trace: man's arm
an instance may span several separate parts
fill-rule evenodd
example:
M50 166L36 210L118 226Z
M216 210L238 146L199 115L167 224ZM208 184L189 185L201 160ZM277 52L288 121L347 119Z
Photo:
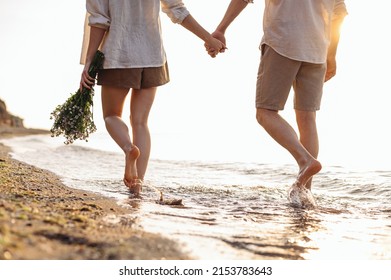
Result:
M337 48L339 43L340 35L340 31L344 18L345 15L336 17L332 20L331 27L331 31L330 44L328 49L327 60L327 69L325 77L325 82L329 80L335 76L337 67L336 58Z
M213 36L221 41L225 44L225 33L227 29L230 25L235 19L244 9L248 4L254 2L251 0L231 0L231 1L229 5L223 18L220 23L212 34Z

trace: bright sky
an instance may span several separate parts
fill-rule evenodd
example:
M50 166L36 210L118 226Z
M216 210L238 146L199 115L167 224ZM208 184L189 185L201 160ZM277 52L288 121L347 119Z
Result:
M172 81L159 89L150 119L150 127L154 137L153 156L163 158L182 158L252 161L262 163L277 162L294 163L288 153L271 140L255 120L254 96L259 54L258 46L262 35L262 24L263 0L256 0L235 21L226 34L228 51L214 59L206 55L202 41L180 26L171 23L165 14L161 14L163 33ZM341 165L349 168L390 169L391 150L390 146L391 94L389 86L391 60L390 56L391 42L389 38L391 21L385 0L372 0L370 4L362 0L346 1L349 13L343 26L338 56L338 75L325 85L322 108L318 115L318 125L321 143L320 159L327 165ZM9 111L25 119L26 127L51 128L50 112L78 88L82 67L78 64L79 60L86 1L78 0L0 0L0 24L2 28L0 75L0 98L6 101ZM223 15L230 0L184 0L185 4L192 14L206 29L213 31ZM100 103L100 88L97 86L95 100L95 118L99 131L105 131L101 118ZM293 104L289 100L283 115L294 125Z

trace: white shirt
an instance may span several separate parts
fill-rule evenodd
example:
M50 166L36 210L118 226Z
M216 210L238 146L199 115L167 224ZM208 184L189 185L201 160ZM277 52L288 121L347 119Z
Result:
M173 23L180 23L190 14L181 0L87 0L86 5L87 11L81 63L85 63L85 56L88 45L89 27L92 26L103 28L107 30L105 37L100 48L105 55L103 68L107 69L114 68L132 68L159 67L165 64L166 60L166 56L163 44L160 19L160 7L162 7L162 11L167 14Z
M266 44L282 55L295 60L313 63L325 63L327 58L327 53L330 40L330 28L333 17L345 16L347 13L344 0L265 0L265 6L263 24L263 28L264 34L260 45Z

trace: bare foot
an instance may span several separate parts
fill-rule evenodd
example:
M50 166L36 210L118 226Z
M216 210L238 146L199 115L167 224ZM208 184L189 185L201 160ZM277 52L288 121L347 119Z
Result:
M310 179L321 170L322 166L319 161L315 160L317 159L312 159L308 164L302 167L301 168L298 174L296 181L297 184L301 186L306 186Z
M126 185L129 189L130 193L134 195L134 197L140 197L140 194L142 190L142 186L143 182L141 179L132 179L129 181L128 181L124 179L125 186Z
M295 207L310 209L316 208L317 205L315 199L312 194L310 190L303 186L298 184L298 182L295 182L290 188L288 191L288 199L291 204Z
M131 185L132 181L138 178L136 163L137 160L140 154L139 148L133 145L128 149L124 148L125 152L125 168L124 181L125 185L129 187Z

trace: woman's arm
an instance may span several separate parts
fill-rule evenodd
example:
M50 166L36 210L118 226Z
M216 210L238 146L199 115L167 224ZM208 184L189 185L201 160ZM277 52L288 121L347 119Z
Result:
M88 22L87 23L90 27L89 37L86 56L85 62L85 66L82 73L80 85L80 88L85 87L89 89L95 84L94 78L90 77L88 74L89 67L91 63L96 52L100 46L107 31L110 27L111 23L109 8L109 1L105 0L86 0L86 7L88 18Z
M85 66L82 73L80 85L80 90L84 87L90 89L95 83L95 79L89 76L88 74L88 70L94 56L96 52L101 44L103 39L106 32L106 29L101 28L93 26L91 28L89 41L86 58Z
M185 6L181 0L161 0L162 11L168 15L172 22L180 24L185 28L191 32L204 41L204 43L209 45L217 51L214 51L209 54L213 57L217 55L219 51L225 49L225 47L223 43L216 39L208 32L194 19Z
M225 49L225 45L219 40L215 38L200 25L190 14L182 21L181 25L188 30L204 41L205 44L209 46L210 49L214 50L208 53L213 57L215 57L218 53L224 49Z

